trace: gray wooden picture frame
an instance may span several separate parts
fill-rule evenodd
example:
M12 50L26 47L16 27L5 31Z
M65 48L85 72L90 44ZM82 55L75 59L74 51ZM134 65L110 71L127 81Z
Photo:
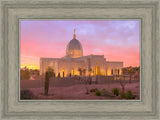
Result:
M159 86L160 86L159 65L160 58L159 55L159 49L160 45L159 40L160 37L159 32L159 14L160 0L136 0L138 1L130 0L80 0L31 0L0 0L1 15L0 13L1 20L0 29L1 27L0 36L0 45L1 49L0 56L0 83L1 87L0 92L0 96L1 100L0 105L1 112L0 113L0 120L10 119L14 120L21 119L56 119L74 119L72 120L81 119L87 119L85 120L94 119L133 119L137 120L142 119L160 119L159 102L160 97ZM134 20L132 19L140 20L141 24L140 47L140 62L141 100L123 100L125 101L112 100L55 100L23 101L19 100L19 85L20 79L19 75L20 65L20 52L19 29L19 21L22 19L35 19L74 20L106 20L111 19L120 20Z

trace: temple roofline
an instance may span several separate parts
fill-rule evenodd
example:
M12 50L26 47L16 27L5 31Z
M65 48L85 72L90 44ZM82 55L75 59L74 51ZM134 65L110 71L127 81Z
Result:
M52 60L57 60L62 58L45 58L41 57L40 60L47 60L45 59Z

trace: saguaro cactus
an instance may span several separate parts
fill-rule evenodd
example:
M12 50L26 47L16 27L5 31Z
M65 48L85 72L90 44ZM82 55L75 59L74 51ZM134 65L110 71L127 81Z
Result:
M49 72L46 72L45 77L45 95L48 95L49 83Z
M49 67L46 72L45 75L45 84L44 89L45 95L48 95L49 85L49 80L51 77L55 77L55 74L53 69Z

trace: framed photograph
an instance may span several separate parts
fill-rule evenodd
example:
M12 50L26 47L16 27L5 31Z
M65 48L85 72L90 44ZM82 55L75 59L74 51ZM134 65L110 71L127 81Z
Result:
M73 21L68 20L64 21L56 20L20 20L20 53L21 57L20 76L20 100L37 100L41 99L60 100L109 100L140 100L140 56L139 52L140 36L140 20L93 20L86 20L88 21L80 20ZM77 29L73 28L76 24ZM65 40L70 38L72 40Z
M43 1L34 0L28 1L11 1L1 0L1 44L1 97L1 105L2 107L0 115L1 119L57 119L110 119L152 119L159 120L159 85L159 45L159 13L158 9L160 4L159 0L151 1L153 0L145 1L141 0L137 1L109 1L105 0L93 1L88 0L84 1L77 0Z

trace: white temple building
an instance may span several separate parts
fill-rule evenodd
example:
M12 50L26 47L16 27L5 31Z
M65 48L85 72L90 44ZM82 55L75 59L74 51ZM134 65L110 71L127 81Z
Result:
M73 39L68 43L66 50L66 56L65 56L61 58L40 58L40 75L44 75L48 67L49 67L53 68L56 75L56 77L59 73L61 77L66 77L70 75L87 75L85 76L92 75L105 75L103 76L117 75L122 73L123 62L119 61L106 61L106 58L104 58L104 55L96 55L90 54L92 55L83 56L83 49L81 43L76 39L75 30L74 31ZM83 72L80 72L81 71Z

